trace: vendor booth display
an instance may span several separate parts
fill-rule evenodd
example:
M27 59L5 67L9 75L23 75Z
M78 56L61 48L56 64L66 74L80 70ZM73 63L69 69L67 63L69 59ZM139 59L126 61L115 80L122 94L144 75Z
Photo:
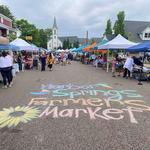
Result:
M132 46L137 45L137 43L132 42L126 39L122 36L119 34L119 35L115 37L115 38L108 42L102 45L98 46L98 50L99 49L105 50L103 49L111 50L126 49ZM109 62L107 61L107 71L108 73L109 66ZM108 60L109 56L109 51L107 54L107 60Z
M133 77L139 80L150 80L150 64L144 64L144 58L143 60L143 65L141 66L136 66L135 64L133 71ZM141 52L145 53L146 52L150 52L150 41L146 41L148 42L144 42L139 44L135 46L130 47L125 51L130 52L135 52L133 53L137 52ZM140 82L139 84L141 84Z

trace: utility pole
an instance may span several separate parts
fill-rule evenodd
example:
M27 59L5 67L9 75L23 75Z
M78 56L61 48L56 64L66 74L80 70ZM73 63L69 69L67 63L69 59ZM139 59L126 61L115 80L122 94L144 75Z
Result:
M88 44L88 31L86 31L86 44Z

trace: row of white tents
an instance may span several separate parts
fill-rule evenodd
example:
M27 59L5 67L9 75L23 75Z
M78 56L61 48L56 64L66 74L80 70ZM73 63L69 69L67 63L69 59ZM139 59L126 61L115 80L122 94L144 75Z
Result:
M126 39L122 36L119 33L119 35L115 37L115 38L110 41L107 42L107 43L100 45L98 45L98 49L106 50L115 49L126 49L130 47L138 44L139 43L135 43L130 41ZM16 39L9 44L19 47L17 48L19 48L18 51L26 50L27 51L39 51L39 47L35 46L37 45L31 44L30 44L24 40L20 38L18 38ZM65 50L61 49L59 49L55 52L65 52L63 51L68 52L73 50L75 49L71 49L69 50L70 49Z

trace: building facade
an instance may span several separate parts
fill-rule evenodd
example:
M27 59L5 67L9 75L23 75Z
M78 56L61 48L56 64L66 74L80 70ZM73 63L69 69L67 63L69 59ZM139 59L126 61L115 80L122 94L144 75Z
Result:
M140 42L150 40L150 22L140 21L124 21L125 31L127 36L129 40L136 42Z
M11 19L7 17L2 14L0 14L0 36L7 37L8 36L10 32L15 32L16 34L16 28L15 30L12 26L12 20Z
M52 34L51 38L48 42L47 44L47 48L50 50L54 50L58 49L58 48L63 46L63 45L59 38L58 37L58 29L56 21L56 19L54 16L54 23L52 29Z

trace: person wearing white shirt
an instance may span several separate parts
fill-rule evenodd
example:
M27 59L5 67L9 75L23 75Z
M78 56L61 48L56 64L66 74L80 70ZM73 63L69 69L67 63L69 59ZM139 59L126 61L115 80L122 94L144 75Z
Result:
M130 75L133 69L134 61L132 57L130 56L128 56L125 63L123 68L125 69L124 72L123 78L124 76L124 78L128 75L129 78L130 76Z
M13 60L11 56L9 55L4 51L3 50L2 55L0 58L0 69L3 80L4 88L7 88L7 84L10 88L12 85L12 70Z

